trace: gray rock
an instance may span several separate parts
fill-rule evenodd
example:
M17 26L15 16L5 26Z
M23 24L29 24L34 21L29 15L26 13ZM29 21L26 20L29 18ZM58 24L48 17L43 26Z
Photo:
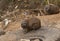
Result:
M3 35L5 35L6 32L2 30L0 30L0 36Z

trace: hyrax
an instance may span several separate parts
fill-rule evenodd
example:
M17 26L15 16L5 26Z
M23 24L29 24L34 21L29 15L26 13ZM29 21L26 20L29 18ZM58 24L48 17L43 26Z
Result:
M44 11L46 15L56 14L59 13L59 7L53 4L48 4L50 5L47 5L44 7Z
M41 28L41 23L39 19L35 17L30 17L32 18L27 18L23 20L22 19L21 26L23 28L24 32L28 32L33 30L37 30L37 29Z

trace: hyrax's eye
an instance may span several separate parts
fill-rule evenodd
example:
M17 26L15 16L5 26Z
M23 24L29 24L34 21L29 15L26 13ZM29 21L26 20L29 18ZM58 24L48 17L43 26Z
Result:
M22 21L21 25L23 27L21 28L26 28L27 26L27 22L26 21Z

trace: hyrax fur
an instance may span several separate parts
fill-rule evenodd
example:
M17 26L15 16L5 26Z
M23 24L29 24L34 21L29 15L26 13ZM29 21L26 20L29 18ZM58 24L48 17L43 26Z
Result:
M40 28L41 28L41 23L39 19L35 17L31 17L33 18L27 18L23 20L22 19L21 26L25 32L30 32L28 31L36 30Z
M53 4L48 4L50 5L47 5L44 7L44 11L46 15L56 14L59 13L59 7Z

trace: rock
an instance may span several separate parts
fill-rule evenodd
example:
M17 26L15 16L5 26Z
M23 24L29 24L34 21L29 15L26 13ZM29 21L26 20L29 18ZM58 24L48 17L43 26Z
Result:
M44 41L41 39L31 39L31 41Z
M0 30L0 36L5 34L6 32L2 30Z
M19 40L15 40L17 39L16 36L17 35L12 34L7 34L5 35L0 37L0 41L17 41Z
M3 23L1 21L0 23L0 29L2 29L2 27Z
M59 38L55 41L60 41L60 38Z
M28 39L20 39L20 41L31 41Z

